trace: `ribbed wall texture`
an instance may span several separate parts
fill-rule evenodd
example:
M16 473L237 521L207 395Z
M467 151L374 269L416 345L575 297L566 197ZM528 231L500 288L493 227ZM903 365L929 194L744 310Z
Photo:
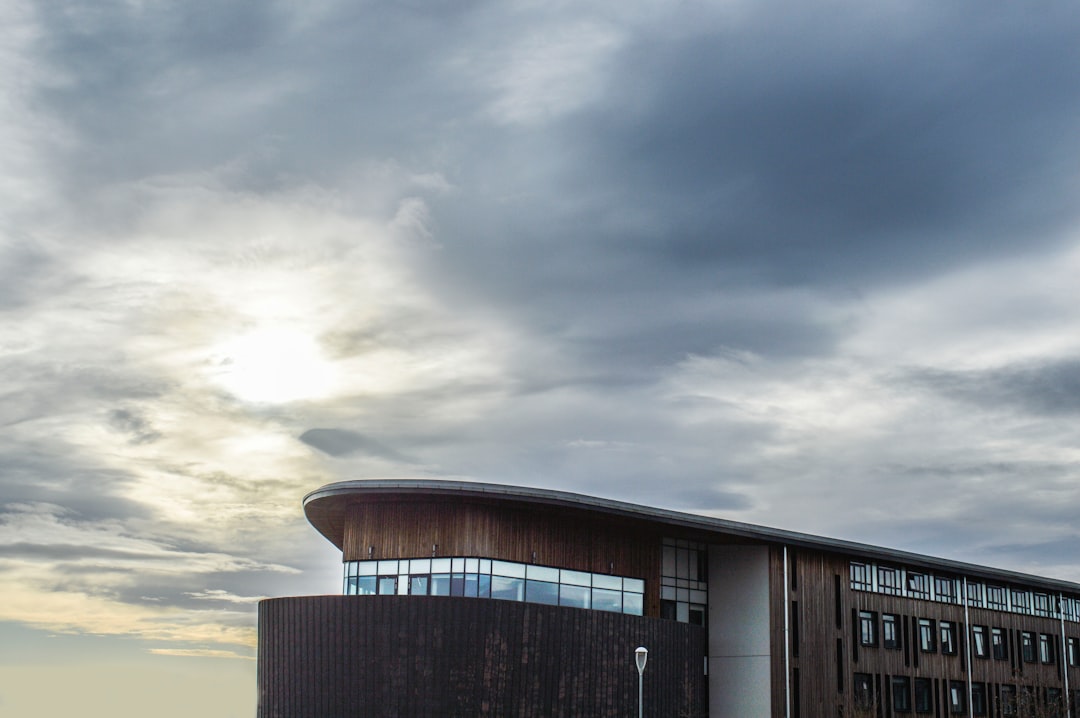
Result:
M471 598L403 596L319 596L270 599L259 604L258 718L335 718L495 716L528 718L637 716L638 676L632 653L639 644L650 649L644 677L645 716L670 718L706 716L706 677L702 675L707 639L703 628L669 621L590 610Z

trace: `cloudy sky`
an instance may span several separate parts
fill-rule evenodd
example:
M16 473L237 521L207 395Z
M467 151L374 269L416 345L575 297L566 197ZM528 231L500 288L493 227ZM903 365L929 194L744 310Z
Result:
M254 716L254 615L258 597L339 592L339 556L302 519L301 496L330 481L368 477L441 477L547 487L767 524L1079 581L1080 423L1080 11L1071 3L987 7L984 3L731 0L523 1L0 0L0 713L0 717Z

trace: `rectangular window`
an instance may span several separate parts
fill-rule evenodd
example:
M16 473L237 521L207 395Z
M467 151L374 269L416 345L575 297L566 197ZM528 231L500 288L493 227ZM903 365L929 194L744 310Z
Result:
M1035 638L1033 632L1024 631L1021 635L1021 645L1022 649L1021 653L1023 661L1027 663L1035 662L1036 658L1035 649Z
M1065 716L1065 706L1062 697L1061 689L1049 687L1046 690L1046 703L1047 715L1056 716Z
M979 658L989 658L989 647L987 633L987 626L972 626L972 647L974 655Z
M902 648L899 630L899 616L892 614L882 614L882 636L883 646L888 649L898 649Z
M892 700L893 710L897 712L911 712L911 693L910 678L901 676L893 676L891 680Z
M986 597L987 607L991 609L1004 611L1008 609L1006 589L1004 587L988 585L986 587Z
M1054 658L1053 643L1052 636L1048 634L1039 634L1039 658L1041 663L1047 664L1051 664L1055 662Z
M993 656L994 660L1008 660L1009 657L1004 632L1002 628L995 627L991 629L991 640Z
M986 684L982 683L972 683L971 690L972 713L976 716L987 716L987 707Z
M878 591L888 595L902 595L902 589L900 577L900 570L896 568L883 567L878 566Z
M872 686L872 678L870 674L862 673L855 673L853 680L853 693L856 709L865 711L874 709L876 704L874 693Z
M1032 612L1031 607L1031 594L1027 591L1014 589L1010 592L1011 596L1012 610L1018 613L1029 614Z
M918 619L920 651L929 653L936 652L935 623L933 619Z
M860 645L865 646L877 646L877 615L875 612L863 611L859 611L859 625Z
M931 713L933 710L933 693L931 679L927 678L915 678L914 686L915 694L915 709L916 713Z
M961 714L966 712L966 700L965 702L966 691L965 684L960 681L949 681L949 712L952 714Z
M1069 637L1067 640L1067 655L1069 666L1075 666L1080 665L1080 643L1076 637Z
M955 579L942 577L935 577L934 581L936 597L938 601L950 603L958 603L958 599Z
M926 599L930 599L930 578L928 575L911 572L907 572L907 585L908 595L913 598Z
M870 568L867 564L852 561L850 564L850 585L851 589L856 590L868 591L872 590L872 582Z
M1013 685L1001 685L1000 692L1001 716L1015 716L1017 712L1017 698L1016 687Z
M956 624L948 621L941 621L939 625L940 626L941 648L942 653L948 655L957 655Z
M1050 597L1046 594L1037 592L1033 594L1033 599L1034 613L1039 616L1049 617L1052 616Z
M983 584L976 582L967 582L967 601L969 606L974 607L983 607L984 603L983 596Z

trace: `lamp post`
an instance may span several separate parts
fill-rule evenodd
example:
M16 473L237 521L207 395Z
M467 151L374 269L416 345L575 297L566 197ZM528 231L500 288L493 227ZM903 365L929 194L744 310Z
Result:
M643 680L643 672L647 663L648 650L644 647L639 647L634 651L636 665L639 676L639 710L638 712L639 718L643 718L643 692L642 688Z

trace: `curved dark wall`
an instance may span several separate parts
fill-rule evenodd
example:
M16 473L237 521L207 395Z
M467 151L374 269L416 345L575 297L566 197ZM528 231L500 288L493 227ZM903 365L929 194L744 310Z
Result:
M706 634L703 628L677 622L591 610L472 598L403 596L317 596L268 599L259 604L258 718L336 718L492 716L526 718L636 716L638 677L632 655L638 644L649 648L649 661L644 674L645 716L706 716L706 678L703 674Z

